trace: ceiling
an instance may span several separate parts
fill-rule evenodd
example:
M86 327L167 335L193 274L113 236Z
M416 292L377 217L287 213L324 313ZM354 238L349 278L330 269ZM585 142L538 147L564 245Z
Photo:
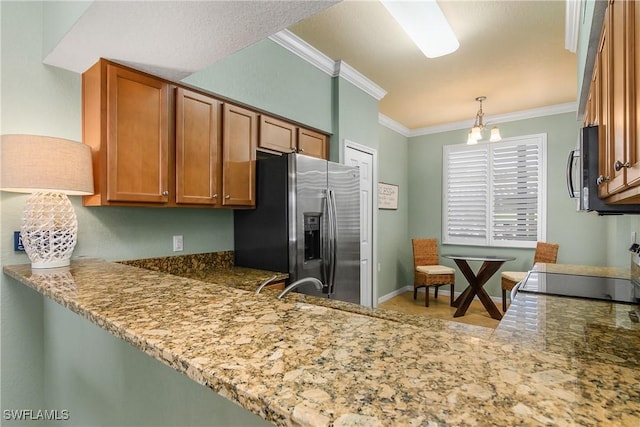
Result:
M577 55L565 49L565 1L516 1L512 0L474 1L439 0L439 5L461 43L459 49L450 55L430 59L425 57L377 0L366 1L346 0L288 28L295 34L334 60L343 60L385 90L387 94L380 102L379 111L410 130L466 120L473 120L479 105L474 99L480 95L488 97L483 106L486 117L574 102L577 95Z
M286 28L332 59L342 60L387 92L380 102L380 112L406 129L413 130L467 120L472 122L478 107L475 97L487 96L483 108L490 125L492 116L575 102L577 90L577 56L564 48L565 1L532 1L510 0L473 1L439 0L439 4L460 42L460 48L450 55L429 59L424 56L377 0L345 0L336 4L336 0L275 1L271 0L235 1L93 1L45 58L45 63L82 73L101 57L113 59L172 80L179 80L237 51ZM60 8L69 3L59 1Z

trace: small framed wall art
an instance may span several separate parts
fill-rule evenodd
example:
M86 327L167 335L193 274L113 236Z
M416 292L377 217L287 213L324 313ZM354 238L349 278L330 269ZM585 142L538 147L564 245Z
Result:
M378 185L378 209L398 209L398 195L399 189L398 185L391 184L379 182Z

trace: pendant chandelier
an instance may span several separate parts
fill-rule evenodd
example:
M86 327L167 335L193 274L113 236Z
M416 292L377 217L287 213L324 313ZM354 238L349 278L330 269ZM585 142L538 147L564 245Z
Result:
M477 144L482 138L482 132L485 128L485 125L483 123L483 118L484 114L482 108L482 102L486 100L486 96L479 96L474 99L480 103L479 111L476 114L475 122L473 127L468 133L467 145ZM494 126L491 130L489 142L497 142L502 139L498 127Z

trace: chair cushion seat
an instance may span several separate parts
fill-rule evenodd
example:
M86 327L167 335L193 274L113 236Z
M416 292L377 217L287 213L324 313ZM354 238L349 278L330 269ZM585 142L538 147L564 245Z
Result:
M517 283L525 279L527 272L515 272L505 271L501 273L501 277Z
M453 274L455 273L454 269L451 268L446 266L438 265L430 265L426 266L417 266L416 269L419 273L420 272L427 274Z

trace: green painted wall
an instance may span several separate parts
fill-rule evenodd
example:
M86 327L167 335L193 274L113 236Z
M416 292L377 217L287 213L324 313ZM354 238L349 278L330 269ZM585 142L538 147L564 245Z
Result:
M378 297L382 297L400 288L413 284L413 264L408 230L409 220L409 173L406 166L409 160L409 146L407 138L383 126L379 126L379 142L378 151L380 166L378 179L382 182L398 185L399 189L398 210L378 210L378 220L380 225L378 229L378 253L380 268L378 275Z
M567 197L565 171L568 152L576 146L580 126L574 112L499 124L503 138L547 132L547 240L560 244L558 262L571 264L628 266L628 258L625 253L631 225L630 217L600 217L593 213L576 212L575 201ZM409 237L435 236L441 241L442 202L442 149L443 145L465 143L467 129L409 138ZM445 245L441 249L441 253L455 253L512 255L518 259L504 264L502 270L525 271L530 267L533 257L533 249L488 248L467 246ZM499 274L491 279L486 288L491 295L500 296ZM466 284L464 277L457 273L456 291L462 291ZM441 259L444 264L456 267L450 260ZM479 265L472 265L476 270Z
M332 77L301 60L270 40L263 40L215 63L215 64L184 79L185 83L191 84L233 99L329 133L333 133L331 112L332 104Z
M73 24L80 18L93 2L93 0L86 1L78 0L72 1L47 1L43 3L43 22L42 54L44 58L51 52Z
M334 134L331 140L331 160L338 161L341 148L345 139L378 150L378 102L373 98L349 82L337 76L333 83L334 100L333 98ZM380 168L388 166L381 163Z
M46 391L46 408L67 409L71 417L70 421L61 422L56 425L95 426L228 426L266 426L271 424L205 387L196 383L184 375L170 368L50 300L44 299L44 316L55 324L45 330L44 345L46 349L44 386Z

